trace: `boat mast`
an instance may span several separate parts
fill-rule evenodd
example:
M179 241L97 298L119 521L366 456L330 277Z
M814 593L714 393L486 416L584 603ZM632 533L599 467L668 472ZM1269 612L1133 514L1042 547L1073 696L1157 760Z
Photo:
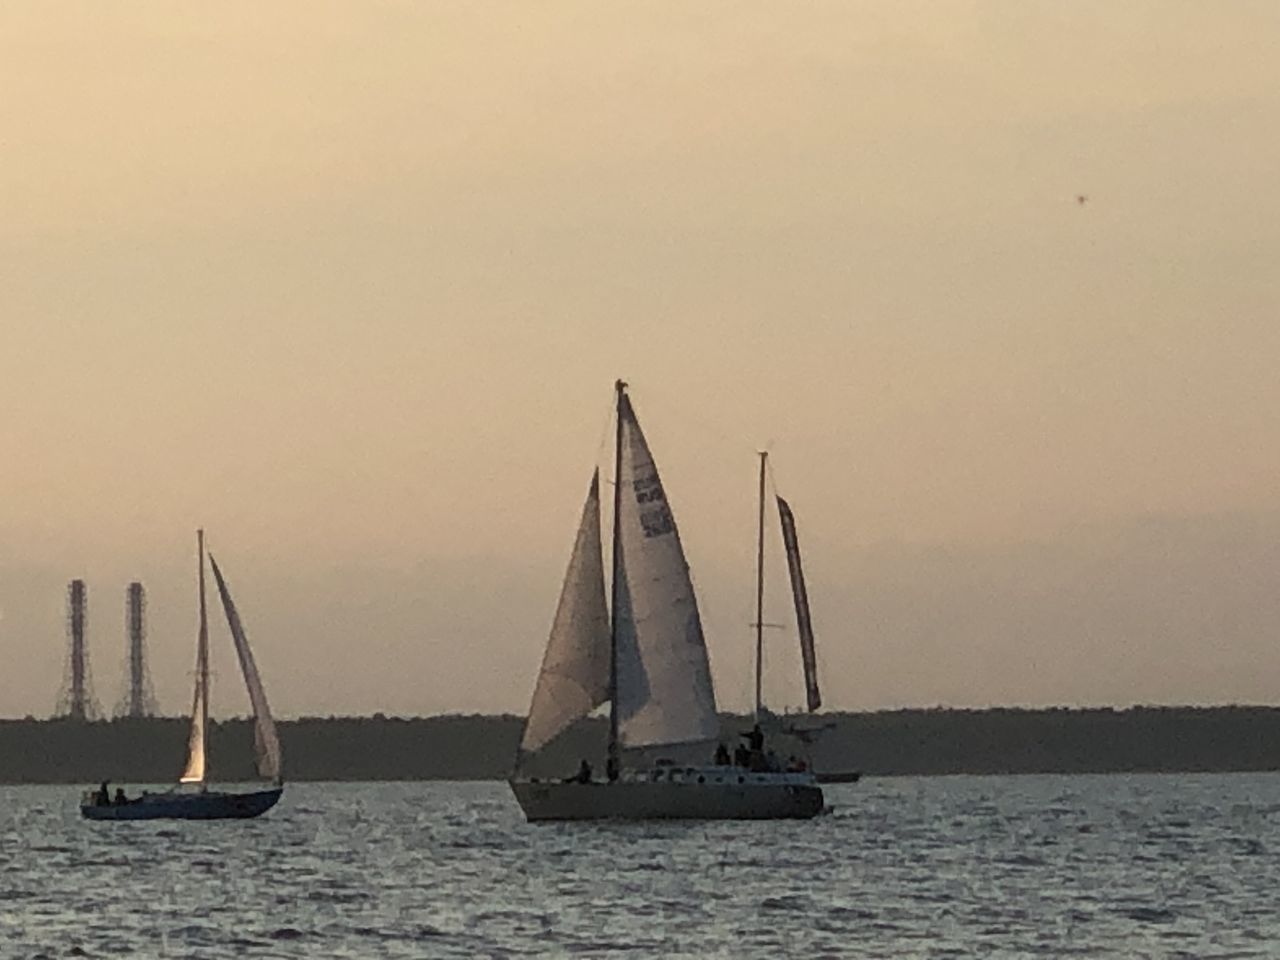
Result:
M622 570L621 541L621 515L623 419L627 384L618 379L615 383L616 416L612 545L612 573L611 596L609 695L610 709L606 770L608 781L617 780L620 769L618 686L618 605Z
M764 530L767 451L760 451L757 559L756 622L755 691L754 720L759 723L762 711L763 631L764 563Z
M200 692L200 727L202 735L207 738L208 730L209 696L208 629L206 599L204 535L202 530L197 530L199 570L198 574L199 594L199 625L197 667L198 675L197 681ZM202 778L200 785L202 791L206 789L206 779Z

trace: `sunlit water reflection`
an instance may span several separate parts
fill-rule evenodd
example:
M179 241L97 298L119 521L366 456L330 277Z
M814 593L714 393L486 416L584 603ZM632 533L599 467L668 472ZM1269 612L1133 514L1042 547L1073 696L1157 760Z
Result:
M298 784L289 786L279 807L257 821L211 823L86 823L78 818L76 788L0 788L0 957L522 957L526 956L851 957L1280 957L1280 775L883 779L827 789L835 813L810 822L527 826L504 784Z

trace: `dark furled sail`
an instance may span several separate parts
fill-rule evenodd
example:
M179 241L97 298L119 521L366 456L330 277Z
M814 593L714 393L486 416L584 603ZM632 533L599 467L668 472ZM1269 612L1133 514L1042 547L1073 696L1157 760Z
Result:
M808 711L814 711L822 704L818 685L815 645L809 607L793 513L785 500L778 495L777 500L796 613L801 649Z

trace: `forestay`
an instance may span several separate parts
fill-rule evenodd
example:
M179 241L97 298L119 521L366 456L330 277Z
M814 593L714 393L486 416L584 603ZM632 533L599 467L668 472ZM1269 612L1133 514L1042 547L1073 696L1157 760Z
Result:
M619 478L619 533L617 575L621 577L616 596L617 689L620 742L628 748L713 740L718 736L719 726L708 658L696 600L680 538L654 462L627 395L622 394L619 405L622 435Z
M599 479L598 469L592 479L559 599L520 746L521 754L538 750L608 699L610 650L609 624L603 567L600 522Z
M253 710L255 722L255 751L259 776L278 782L281 778L281 751L277 732L258 671L238 614L224 579L214 558L210 555L210 564L215 577Z

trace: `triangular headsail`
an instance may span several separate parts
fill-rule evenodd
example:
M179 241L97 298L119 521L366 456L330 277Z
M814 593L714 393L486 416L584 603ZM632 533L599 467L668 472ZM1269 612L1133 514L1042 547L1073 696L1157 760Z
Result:
M203 690L197 683L192 710L192 721L189 734L187 763L180 777L180 783L203 783L206 775L206 758L205 749L207 718L207 700Z
M238 614L224 579L214 558L210 555L209 560L219 591L235 646L254 714L255 728L255 752L259 776L279 783L282 774L281 751L277 731L270 710L264 688Z
M808 711L817 710L822 703L818 685L815 643L806 588L802 566L794 516L788 504L781 496L776 496L795 607L801 650Z
M206 776L206 741L208 722L208 696L209 674L208 647L208 629L205 584L203 530L198 532L198 547L199 621L195 678L187 763L180 778L180 783L203 783Z
M620 441L618 559L615 568L622 579L616 592L617 700L619 737L623 747L640 747L704 741L718 737L719 726L708 658L695 596L676 525L651 454L626 393L619 392Z
M599 479L597 470L592 478L537 681L520 746L521 754L537 751L608 698L610 655L609 623L603 567L600 522Z

